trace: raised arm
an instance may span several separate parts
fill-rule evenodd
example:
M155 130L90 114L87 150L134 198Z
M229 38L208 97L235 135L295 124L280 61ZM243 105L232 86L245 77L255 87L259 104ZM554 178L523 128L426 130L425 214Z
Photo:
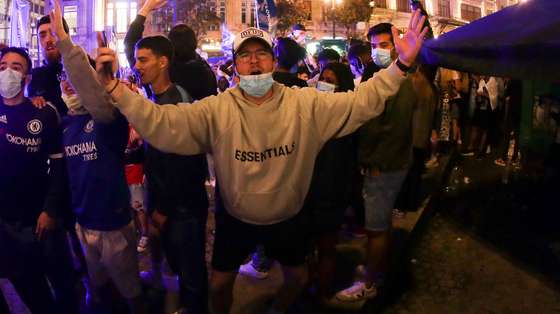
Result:
M58 38L57 47L60 51L63 58L63 65L70 82L78 95L80 99L81 103L96 121L107 122L112 121L115 116L115 110L111 102L111 98L97 79L95 71L90 64L88 56L82 48L74 45L62 25L62 18L60 5L58 1L54 1L54 9L50 12L51 23L54 29L56 37Z
M349 134L353 132L363 124L369 120L377 116L383 112L387 98L396 94L405 78L402 72L393 64L388 68L380 71L367 81L361 84L353 91L342 93L329 93L314 91L315 103L312 110L312 117L322 141L326 141L334 137L341 137Z
M210 152L212 141L215 137L212 131L212 107L216 105L217 97L213 96L204 99L193 104L180 103L179 105L158 105L138 94L131 91L121 83L113 93L115 105L128 120L137 132L153 146L161 151L185 155L191 155Z
M153 10L160 8L166 4L168 0L147 0L139 11L134 21L130 24L127 32L124 39L124 48L125 52L130 68L134 68L135 62L134 49L135 51L135 45L142 37L144 29L144 24L149 13Z
M351 133L367 121L379 115L384 109L387 98L397 93L401 84L405 80L406 74L402 69L409 67L413 64L422 45L428 29L423 26L426 17L421 15L420 10L416 10L411 18L408 28L404 35L400 37L396 28L392 28L393 39L399 59L388 68L380 71L365 83L360 84L355 91L335 94L316 92L314 102L312 116L322 140L326 141L332 137L340 137Z

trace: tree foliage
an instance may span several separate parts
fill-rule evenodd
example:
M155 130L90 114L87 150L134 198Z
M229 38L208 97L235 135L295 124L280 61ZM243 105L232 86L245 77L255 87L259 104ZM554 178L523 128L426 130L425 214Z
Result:
M206 34L211 25L219 25L221 20L212 9L215 5L215 2L211 0L177 0L177 4L176 8L177 12L177 22L186 24L193 29L198 38L200 38Z
M366 22L369 20L372 9L369 4L370 0L344 0L343 4L335 9L334 15L335 17L335 22L339 25L346 27L347 36L350 37L355 31L356 23L361 22Z
M277 16L278 21L277 26L277 34L280 35L285 34L291 29L292 25L298 23L302 23L307 19L310 12L306 12L305 5L304 7L303 1L297 0L276 0Z

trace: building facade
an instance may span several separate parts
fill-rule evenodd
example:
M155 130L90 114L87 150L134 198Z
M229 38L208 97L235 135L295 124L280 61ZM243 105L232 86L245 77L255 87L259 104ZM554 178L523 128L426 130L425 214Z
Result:
M70 33L74 41L86 49L89 53L93 53L97 45L95 32L105 30L109 35L112 45L119 53L121 64L127 64L124 54L123 40L129 25L133 20L144 0L62 0L63 14L70 27ZM436 36L466 23L493 13L510 5L517 4L521 0L421 0L427 11ZM29 4L29 16L27 25L28 47L32 58L38 64L40 57L38 53L38 43L35 27L37 19L50 10L49 1L39 0L0 0L0 43L10 44L10 22L13 15L12 8L12 1L23 1ZM206 0L208 5L230 32L234 33L255 23L255 0ZM389 22L402 29L407 26L410 15L409 0L373 0L370 2L371 12L369 20L356 26L358 33L364 35L369 26L382 22ZM304 23L314 39L332 38L332 22L327 18L332 5L340 5L344 0L294 0L300 2L306 12L307 19ZM181 6L181 0L169 0L168 6L159 10L150 16L146 24L146 35L166 34L172 25L177 22L177 6ZM218 24L211 24L205 36L199 39L201 45L211 50L217 50L222 36L222 30ZM335 24L336 37L345 37L346 29Z

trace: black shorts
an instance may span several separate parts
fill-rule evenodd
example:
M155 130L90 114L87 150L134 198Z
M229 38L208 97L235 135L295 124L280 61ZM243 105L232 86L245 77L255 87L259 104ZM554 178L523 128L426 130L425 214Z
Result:
M487 131L490 126L491 116L490 110L489 108L485 110L476 109L472 120L472 125L480 128Z
M216 228L212 262L213 269L224 272L237 271L239 267L256 248L258 243L264 246L266 256L285 266L297 266L304 264L309 251L309 240L308 227L306 215L301 212L295 216L285 221L271 225L256 225L243 222L229 215L225 209L221 208L216 211Z

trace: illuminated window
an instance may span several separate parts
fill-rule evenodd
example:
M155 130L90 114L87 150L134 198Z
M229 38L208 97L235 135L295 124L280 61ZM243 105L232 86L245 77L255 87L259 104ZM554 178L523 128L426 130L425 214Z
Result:
M128 4L129 3L120 1L116 3L116 32L119 33L125 33L127 30L128 15L129 17L128 10Z
M246 4L245 2L242 2L241 7L241 22L242 24L246 24L246 14L247 16L246 11L247 11Z
M109 3L108 2L106 11L107 17L105 25L108 26L113 26L114 24L113 18L114 16L114 5L113 3Z
M69 35L75 35L77 32L77 6L75 5L71 5L67 6L64 6L63 13L63 15L69 27L70 31L69 30Z
M438 4L438 14L443 17L451 17L450 9L450 5L449 0L440 0Z
M105 25L104 4L104 0L96 0L94 5L95 7L95 31L100 31L104 30Z
M411 10L409 0L397 0L397 10L401 12L411 12Z
M479 7L469 5L465 4L461 4L461 18L468 21L473 21L477 19L481 18L481 8Z
M135 19L137 12L137 4L136 0L95 0L95 30L100 31L105 29L105 27L114 27L115 33L126 33L129 24Z

